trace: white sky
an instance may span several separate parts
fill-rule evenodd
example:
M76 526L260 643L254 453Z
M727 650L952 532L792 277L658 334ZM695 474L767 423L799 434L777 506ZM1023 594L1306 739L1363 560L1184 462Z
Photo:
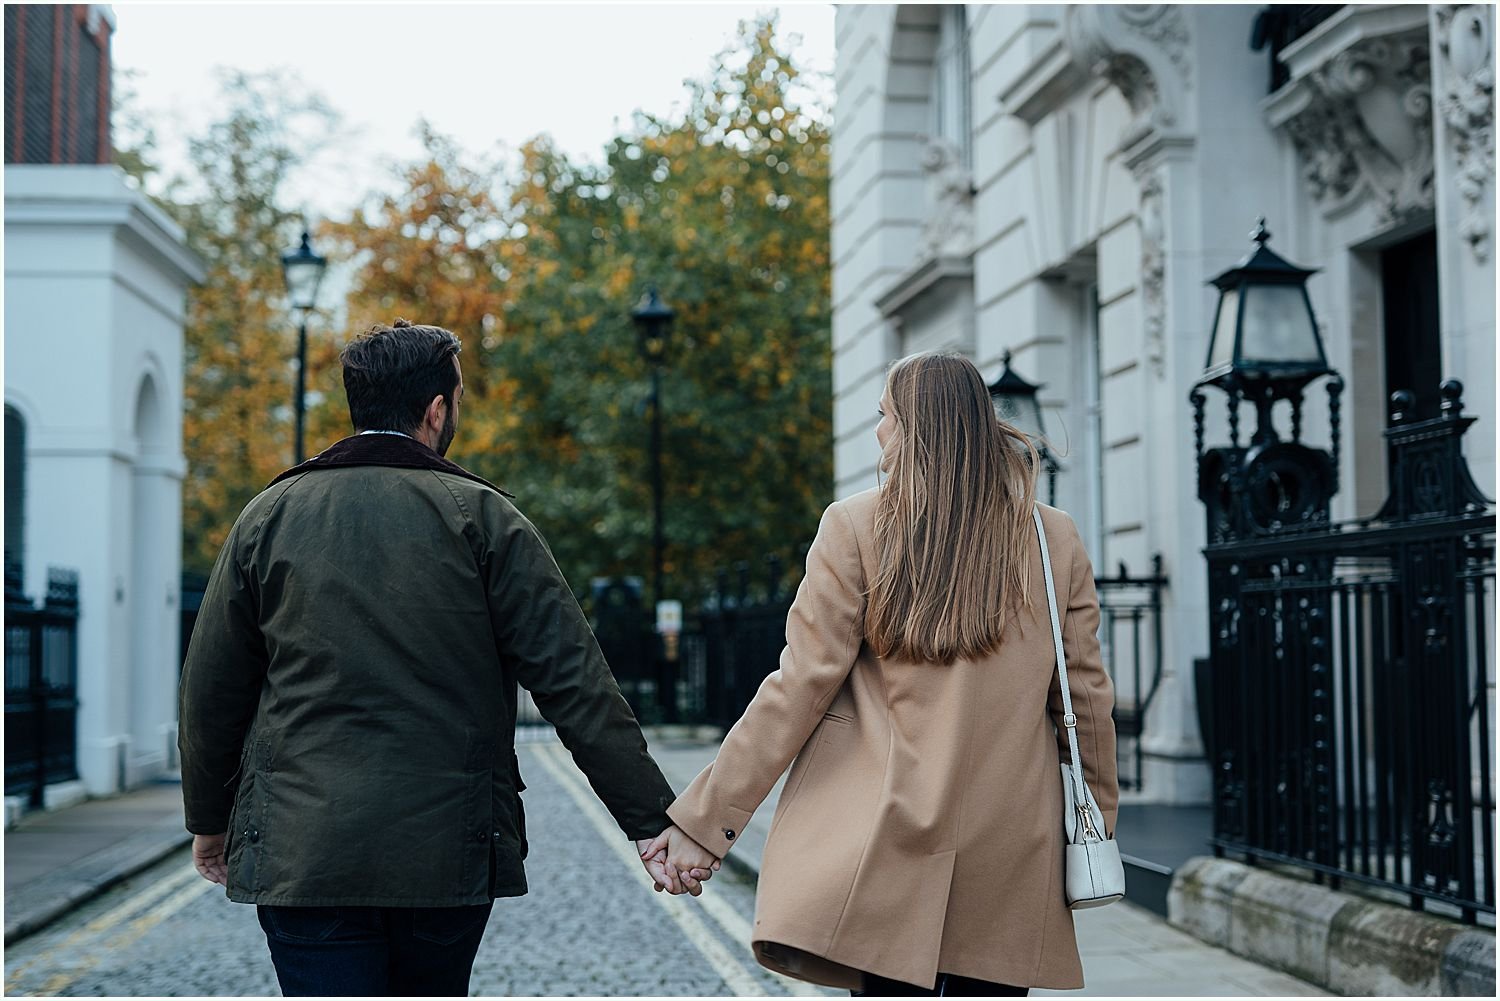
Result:
M200 131L215 118L216 66L256 71L287 67L340 114L354 136L323 157L294 188L293 200L317 215L342 216L371 188L390 186L387 164L421 155L413 126L422 117L470 151L492 151L498 142L512 148L545 131L570 155L598 161L603 145L637 108L665 116L685 97L683 79L706 77L713 57L733 38L737 22L771 6L728 3L658 4L552 4L344 4L117 3L112 58L117 69L137 70L132 86L158 137L158 160L169 175L186 167L186 137ZM799 34L798 65L832 74L834 47L834 6L824 3L780 4L782 39Z

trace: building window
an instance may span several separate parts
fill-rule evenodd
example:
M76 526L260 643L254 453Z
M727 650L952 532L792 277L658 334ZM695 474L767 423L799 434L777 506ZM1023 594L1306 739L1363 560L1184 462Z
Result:
M5 510L4 521L4 558L7 568L24 566L25 499L26 452L25 435L25 422L14 408L5 406L4 471Z
M970 53L965 4L942 6L939 24L939 43L934 65L934 77L932 89L932 134L953 144L961 152L961 163L966 168L972 168Z

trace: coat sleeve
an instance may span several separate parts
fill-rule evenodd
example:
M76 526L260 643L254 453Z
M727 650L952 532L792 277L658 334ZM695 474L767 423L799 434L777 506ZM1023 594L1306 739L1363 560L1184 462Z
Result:
M531 693L540 712L551 723L597 795L629 838L640 840L655 837L670 824L664 811L674 793L648 751L640 726L627 704L572 592L541 535L527 519L496 494L486 510L486 545L480 556L492 627L500 657L514 669L520 685Z
M259 626L258 599L240 560L246 520L244 514L231 531L211 572L182 670L179 689L179 745L186 828L197 835L225 833L236 789L232 785L238 770L245 738L257 708L268 664L268 654Z
M1066 530L1061 539L1071 555L1066 609L1060 609L1070 691L1085 779L1105 818L1107 832L1114 833L1118 807L1116 738L1112 714L1114 703L1113 685L1103 665L1098 634L1101 616L1090 559L1074 522L1065 516ZM1054 672L1048 703L1056 729L1061 762L1072 761L1066 733L1060 683Z
M714 855L722 857L809 738L851 671L863 639L865 604L863 570L852 520L837 501L826 510L807 559L807 571L788 614L785 645L778 669L766 678L741 718L728 732L714 761L693 782L667 811L676 825Z

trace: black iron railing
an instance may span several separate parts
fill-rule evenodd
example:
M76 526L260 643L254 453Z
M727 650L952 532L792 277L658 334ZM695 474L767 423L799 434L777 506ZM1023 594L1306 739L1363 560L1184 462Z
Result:
M1160 687L1163 669L1162 593L1168 583L1162 569L1162 556L1153 556L1151 575L1133 578L1122 562L1115 577L1095 577L1101 610L1099 637L1104 664L1114 685L1116 699L1114 717L1117 739L1120 788L1138 791L1144 788L1144 739L1147 714Z
M50 569L47 596L40 605L35 605L23 594L18 572L6 567L5 654L5 794L27 796L32 806L42 806L48 784L76 779L77 709L77 627L79 615L77 574L71 571Z
M1217 541L1207 547L1212 643L1206 697L1211 703L1208 743L1214 770L1214 850L1300 866L1336 883L1348 880L1402 892L1416 909L1437 901L1452 906L1466 922L1494 911L1494 788L1489 759L1494 730L1495 524L1493 512L1470 478L1461 453L1461 437L1473 419L1461 416L1458 383L1444 384L1443 417L1419 422L1399 420L1387 432L1392 458L1390 500L1375 519Z
M1294 42L1303 37L1347 5L1287 5L1266 6L1258 15L1253 27L1251 49L1257 51L1269 47L1270 75L1269 92L1274 92L1289 81L1289 71L1281 60L1282 52Z
M766 556L766 585L758 592L753 591L750 566L746 561L735 564L733 587L728 572L719 572L712 598L702 607L681 640L681 718L727 728L737 721L767 675L776 670L785 644L785 624L793 596L784 579L784 562L777 556Z

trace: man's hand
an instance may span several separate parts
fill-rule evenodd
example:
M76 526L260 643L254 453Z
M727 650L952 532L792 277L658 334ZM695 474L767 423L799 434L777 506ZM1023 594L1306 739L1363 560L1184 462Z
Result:
M212 835L194 835L192 849L193 862L196 869L203 877L211 882L227 886L227 863L225 855L226 833Z
M702 893L701 883L711 878L713 871L719 868L717 863L710 869L706 868L680 873L675 870L668 871L666 864L667 852L665 848L649 852L653 839L636 841L637 848L647 872L652 877L655 891L660 892L665 889L675 896L685 892L696 897Z
M643 859L664 859L664 872L667 878L665 886L673 893L688 892L695 896L701 893L700 882L710 878L712 873L720 869L721 861L674 825L669 827L641 851Z

